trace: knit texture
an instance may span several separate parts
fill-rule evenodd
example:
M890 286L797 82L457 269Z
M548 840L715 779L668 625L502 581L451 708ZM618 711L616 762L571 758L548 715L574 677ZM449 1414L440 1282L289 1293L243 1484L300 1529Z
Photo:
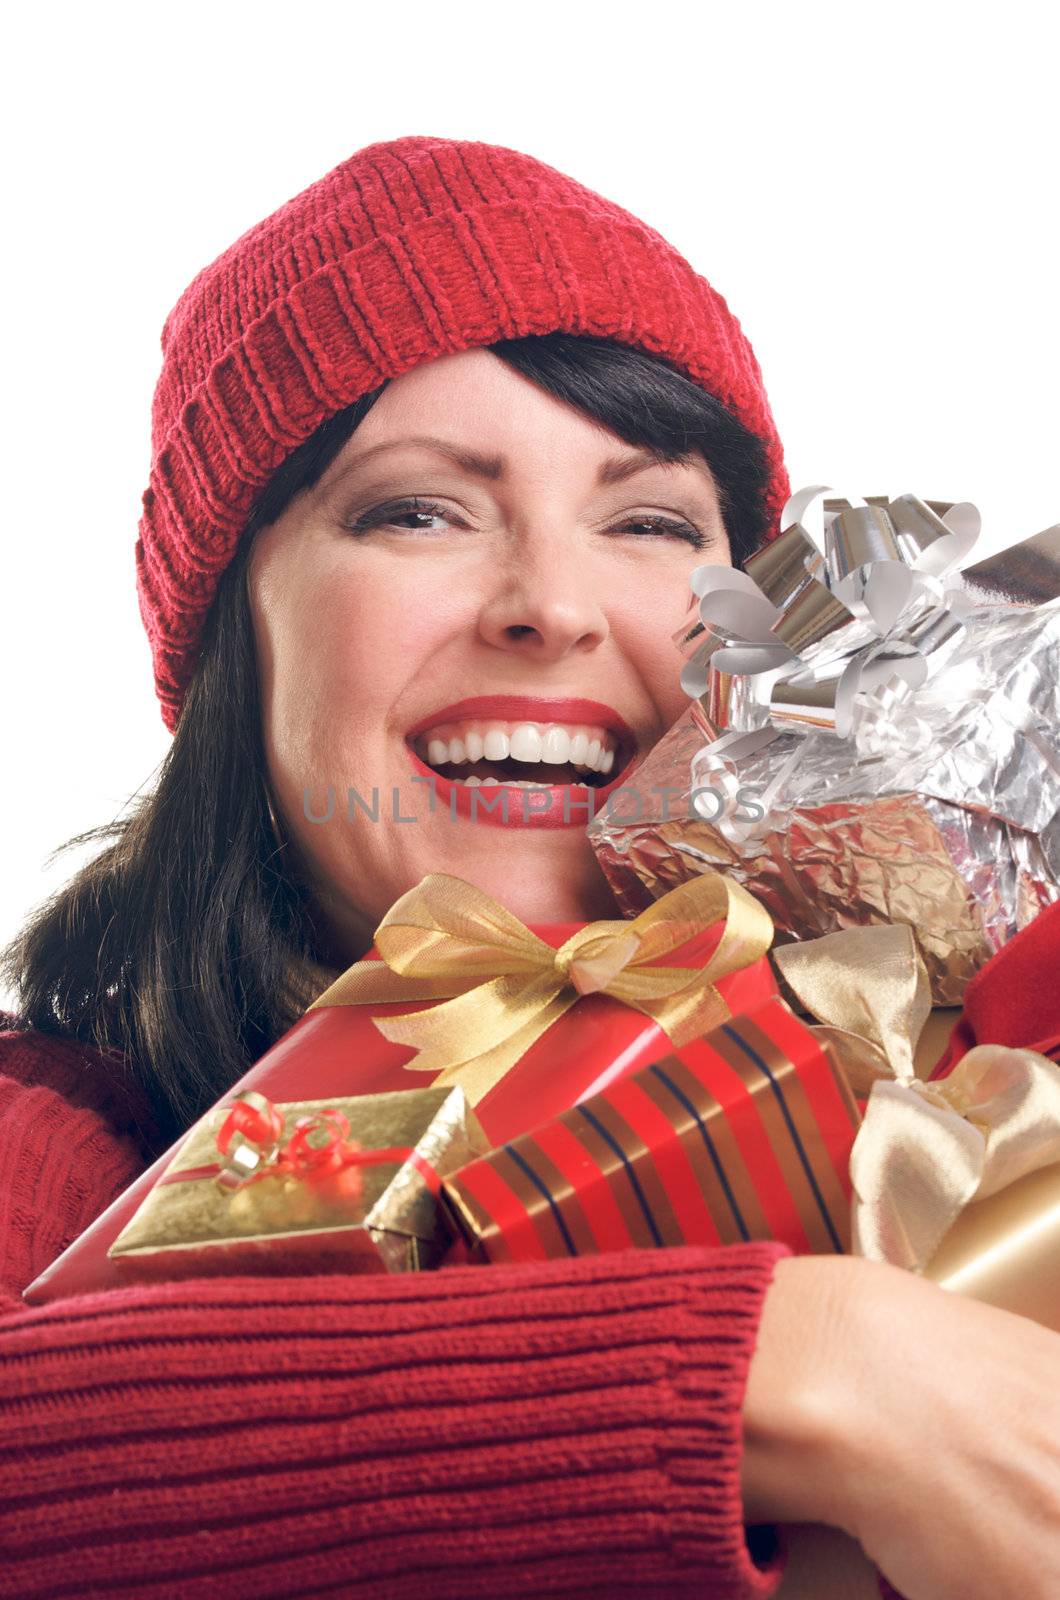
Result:
M400 1277L227 1278L135 1287L26 1308L18 1294L148 1163L137 1130L149 1121L146 1109L109 1086L102 1057L75 1042L12 1030L0 1034L0 1597L131 1596L168 1600L224 1596L364 1596L379 1600L697 1596L701 1600L769 1600L783 1575L784 1546L761 1568L748 1551L740 1491L741 1405L765 1292L786 1246L770 1243L618 1254L543 1264L452 1269Z
M156 688L167 728L174 730L195 664L206 613L258 493L281 462L326 419L374 388L429 359L502 340L555 331L602 336L662 357L718 399L766 444L773 476L767 502L776 522L791 489L755 354L725 300L662 236L628 212L535 158L496 145L412 135L364 148L249 231L194 279L167 319L162 336L163 366L153 404L152 464L136 548L137 595L152 649Z

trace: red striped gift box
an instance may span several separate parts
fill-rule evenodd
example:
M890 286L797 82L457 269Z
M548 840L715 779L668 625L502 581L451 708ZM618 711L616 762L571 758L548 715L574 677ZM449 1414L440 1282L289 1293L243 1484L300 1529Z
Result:
M844 1253L850 1249L849 1155L860 1121L857 1101L828 1048L780 999L772 999L624 1079L534 1130L466 1165L443 1181L442 1193L473 1259L489 1261L540 1259L637 1247L727 1244L756 1239L781 1239L799 1253Z

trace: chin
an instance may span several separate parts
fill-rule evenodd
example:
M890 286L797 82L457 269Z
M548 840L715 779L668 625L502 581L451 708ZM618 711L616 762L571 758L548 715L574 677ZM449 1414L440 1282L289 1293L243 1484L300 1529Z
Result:
M582 838L582 853L572 861L570 851L529 850L522 852L510 845L507 863L486 864L477 855L460 866L451 865L444 869L467 879L488 894L527 925L612 919L621 916L609 887L587 842Z

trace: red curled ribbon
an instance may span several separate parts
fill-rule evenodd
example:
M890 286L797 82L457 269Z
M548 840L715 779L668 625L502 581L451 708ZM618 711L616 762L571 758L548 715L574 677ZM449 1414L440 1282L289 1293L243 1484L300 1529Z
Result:
M216 1177L223 1187L240 1187L265 1176L290 1177L311 1182L344 1174L343 1190L349 1199L356 1198L362 1187L360 1174L354 1170L362 1153L360 1145L349 1137L349 1119L336 1107L327 1107L315 1114L302 1116L297 1120L285 1145L282 1141L285 1117L265 1095L249 1090L233 1104L217 1136L217 1146L225 1161Z
M270 1147L276 1144L282 1135L284 1124L284 1117L265 1096L249 1091L247 1095L234 1103L217 1136L216 1144L221 1154L227 1156L234 1138L238 1134L252 1144L261 1147Z
M296 1122L287 1146L279 1155L279 1164L285 1172L307 1177L339 1170L352 1163L350 1158L360 1154L361 1148L355 1141L349 1140L349 1121L338 1108L328 1107L317 1115L300 1117ZM322 1134L323 1142L312 1142L314 1137Z
M411 1163L434 1194L440 1190L440 1180L427 1161L411 1146L364 1150L350 1135L349 1119L336 1107L324 1107L320 1112L298 1118L285 1145L282 1141L285 1120L282 1111L262 1093L250 1089L232 1104L215 1138L222 1161L166 1173L157 1181L164 1184L215 1177L220 1186L231 1191L267 1176L292 1177L309 1182L339 1179L345 1200L356 1201L364 1185L359 1169L370 1165Z

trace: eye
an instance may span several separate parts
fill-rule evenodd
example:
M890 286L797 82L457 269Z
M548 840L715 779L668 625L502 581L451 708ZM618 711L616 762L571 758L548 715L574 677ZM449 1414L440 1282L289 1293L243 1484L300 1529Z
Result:
M442 506L415 497L374 507L360 515L357 519L347 525L350 533L363 533L379 527L401 527L401 523L410 524L412 519L419 518L441 517L452 518L452 513ZM429 533L435 531L418 523L402 527L400 531Z
M379 528L389 527L405 532L434 533L435 529L425 526L423 519L443 518L455 523L459 521L448 508L417 496L374 507L360 515L347 525L349 533L360 534ZM703 531L685 520L656 513L640 517L628 518L615 526L618 533L646 529L648 533L636 532L635 537L677 538L692 545L697 550L705 547L710 541Z
M631 518L621 525L621 529L649 528L652 534L679 538L689 543L696 549L701 549L709 542L704 532L687 521L658 514L653 514L642 517ZM646 537L642 533L637 537Z

